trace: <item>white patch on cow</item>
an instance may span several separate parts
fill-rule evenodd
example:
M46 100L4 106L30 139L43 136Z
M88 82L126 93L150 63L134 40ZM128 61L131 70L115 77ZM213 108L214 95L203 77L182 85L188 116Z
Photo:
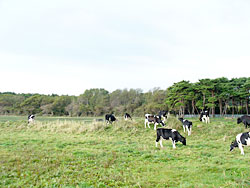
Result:
M207 123L205 124L210 123L210 121L209 117L208 117L205 115L203 115L202 118L202 122L203 122Z
M185 125L183 125L184 132L185 134Z
M237 143L241 143L240 138L241 137L243 133L241 133L237 135L236 138Z
M177 130L175 129L170 130L173 132L174 132Z
M35 120L31 118L27 121L30 123L31 123Z
M243 133L241 133L236 136L236 140L238 144L239 149L241 150L241 154L244 155L244 150L242 144L240 140L240 136L241 137Z
M184 119L183 122L187 121L188 120Z
M245 140L247 144L246 146L250 146L250 138L246 139Z
M163 122L165 122L166 118L164 116L163 118Z

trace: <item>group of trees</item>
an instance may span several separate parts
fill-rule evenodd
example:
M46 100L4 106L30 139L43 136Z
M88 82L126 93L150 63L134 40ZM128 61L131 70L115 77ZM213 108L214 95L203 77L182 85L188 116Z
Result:
M249 114L250 78L234 78L230 80L224 77L221 78L213 79L202 79L195 83L191 83L188 81L181 81L164 90L159 88L155 88L147 92L143 93L141 89L120 90L120 89L110 92L104 89L91 89L87 90L82 94L78 96L58 95L24 94L18 94L10 92L6 92L0 93L0 114L5 115L25 115L33 113L33 114L57 116L101 116L107 113L113 113L116 115L122 115L126 112L130 113L135 116L142 116L146 113L151 113L156 114L160 110L166 110L180 115L187 114L198 114L203 109L209 109L212 115L219 114L222 116L226 114Z

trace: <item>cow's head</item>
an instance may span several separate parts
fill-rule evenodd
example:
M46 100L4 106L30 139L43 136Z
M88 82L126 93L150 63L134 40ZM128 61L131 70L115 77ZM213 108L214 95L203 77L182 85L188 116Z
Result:
M199 120L202 121L202 118L204 114L203 110L200 115Z
M182 142L183 145L186 145L186 138L179 134L178 137L178 141Z
M231 143L230 147L230 151L231 151L236 147L238 147L238 144L236 140L235 141Z
M183 145L186 145L186 140L184 136L182 141L181 141Z
M178 121L179 119L182 123L183 122L183 118L178 118Z
M237 118L237 124L241 123L242 121L242 119L241 118Z

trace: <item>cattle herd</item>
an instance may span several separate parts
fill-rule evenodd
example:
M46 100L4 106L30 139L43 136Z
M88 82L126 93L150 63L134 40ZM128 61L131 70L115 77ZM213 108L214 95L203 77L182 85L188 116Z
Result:
M157 128L157 125L162 125L163 127L166 125L165 122L168 116L167 115L167 111L160 111L157 115L149 114L145 114L145 128L150 128L149 124L153 124L154 126L154 130L156 130L156 148L158 144L158 142L160 142L160 146L163 147L162 142L163 139L172 141L173 148L176 148L175 144L179 141L180 142L184 145L186 145L186 138L181 135L176 129ZM244 152L243 147L246 146L250 146L250 132L243 132L245 133L240 133L237 135L235 140L231 143L230 147L230 151L231 151L236 147L237 147L241 150L241 154L244 155ZM189 137L191 135L192 127L192 122L186 119L182 118L177 118L182 122L184 133L186 129ZM238 118L237 119L237 123L243 123L245 126L246 129L250 124L250 116L244 115ZM206 123L210 123L209 114L210 113L206 110L207 111L201 111L200 115L199 120ZM107 124L111 124L115 121L117 121L117 118L112 114L106 114L105 117L105 121ZM36 116L32 114L28 116L28 124L34 122L35 117ZM132 120L131 114L125 113L124 118L124 120Z

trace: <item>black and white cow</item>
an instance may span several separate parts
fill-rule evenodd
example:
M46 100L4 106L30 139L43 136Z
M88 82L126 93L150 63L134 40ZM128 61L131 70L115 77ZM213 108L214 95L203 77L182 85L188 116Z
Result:
M209 114L210 113L206 110L207 111L201 111L200 118L199 117L200 121L208 123L210 123Z
M126 113L125 112L124 119L127 120L130 118L132 121L132 118L130 114Z
M250 125L250 116L244 115L238 118L237 119L237 124L241 123L242 122L245 126L246 129L248 125L249 127Z
M113 124L111 123L117 120L113 114L106 114L105 117L106 123L108 124L110 124L108 123Z
M182 142L183 145L186 145L186 141L185 137L182 136L177 130L173 129L158 128L157 130L156 147L158 146L158 142L160 141L160 144L163 149L162 141L163 139L168 140L170 139L172 141L173 147L174 148L176 148L175 144L179 141Z
M239 147L240 151L241 149L241 154L244 155L243 145L244 146L250 146L250 132L243 132L245 133L241 133L237 135L235 141L231 143L230 147L230 151L232 151L235 147Z
M187 129L188 135L189 137L191 134L192 126L192 122L188 120L181 118L178 119L182 122L184 131L185 133L185 127Z
M150 125L150 123L154 124L154 130L156 130L156 126L159 124L162 124L160 125L165 126L165 124L161 119L159 116L157 116L150 114L145 114L145 129L147 124L150 129L149 123Z
M164 123L167 117L167 111L159 111L158 117L159 116L161 118L163 118L163 121Z
M28 124L34 122L35 117L36 116L32 114L28 116Z

